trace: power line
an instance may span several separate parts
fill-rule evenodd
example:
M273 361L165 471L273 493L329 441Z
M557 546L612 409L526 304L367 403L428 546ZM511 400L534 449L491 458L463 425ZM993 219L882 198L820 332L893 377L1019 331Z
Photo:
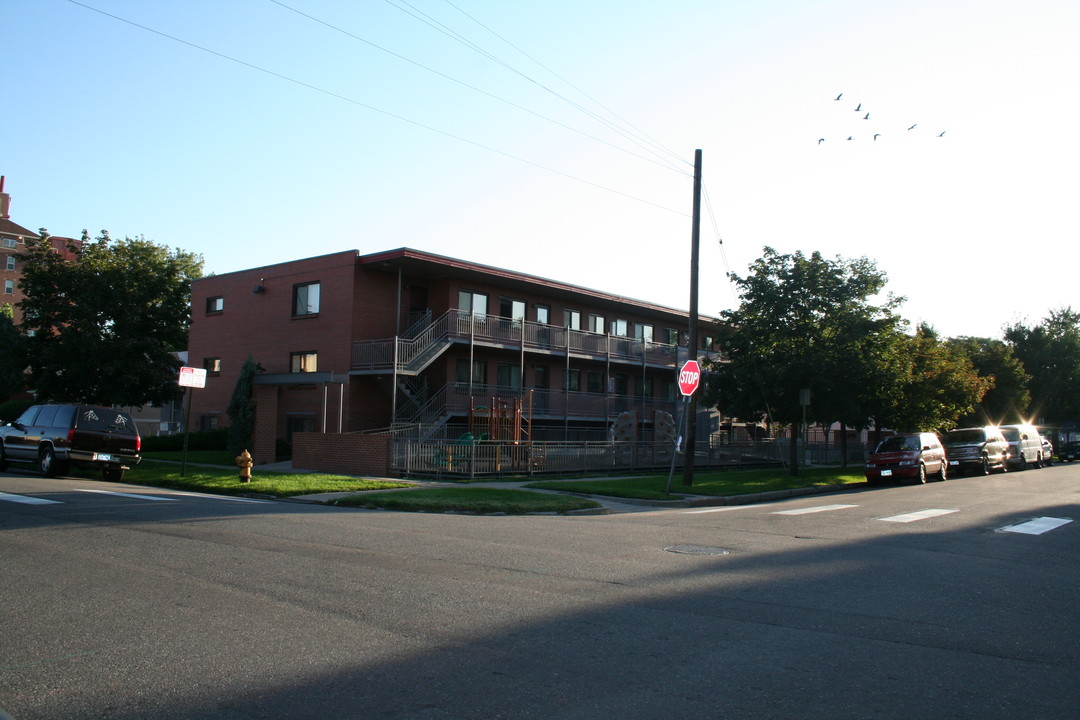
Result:
M686 212L667 207L570 174L454 134L359 101L354 99L225 54L127 19L75 0L67 0L68 2L110 18L214 56L324 95L358 106L385 116L444 136L566 178L669 212L683 216L690 216Z
M570 131L634 157L686 175L690 174L657 160L638 154L539 113L439 71L379 45L331 23L297 9L278 0L269 0L274 4L378 50L462 86Z

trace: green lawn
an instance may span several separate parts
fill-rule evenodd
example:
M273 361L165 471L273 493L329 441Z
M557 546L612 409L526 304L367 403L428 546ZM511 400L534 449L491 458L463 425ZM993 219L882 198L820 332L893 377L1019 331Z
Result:
M565 513L570 511L601 507L598 502L576 496L534 492L526 490L474 487L454 488L428 488L389 493L374 493L362 495L353 495L334 502L335 505L405 511L432 512L459 512L485 514Z
M337 475L310 473L277 473L253 470L251 483L244 483L239 479L238 469L216 468L189 465L181 477L181 466L172 462L167 463L144 459L141 463L127 472L124 477L124 482L176 489L232 495L245 494L259 494L278 497L334 492L359 492L395 488L410 487L409 483L365 479Z

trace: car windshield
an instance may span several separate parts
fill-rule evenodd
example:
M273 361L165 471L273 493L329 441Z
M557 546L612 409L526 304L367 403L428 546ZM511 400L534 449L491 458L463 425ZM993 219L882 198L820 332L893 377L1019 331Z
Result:
M1012 441L1016 441L1020 439L1020 434L1018 429L1014 428L1002 428L1002 433L1006 440Z
M876 452L880 453L921 450L921 446L918 437L912 436L895 436L883 439L877 447Z
M945 444L954 444L969 443L984 442L986 438L983 429L965 429L950 431L945 437Z

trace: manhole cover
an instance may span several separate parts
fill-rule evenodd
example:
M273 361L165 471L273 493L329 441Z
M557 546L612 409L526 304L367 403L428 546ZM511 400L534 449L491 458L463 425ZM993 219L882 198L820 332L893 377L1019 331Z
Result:
M728 555L729 551L716 547L693 545L678 545L665 548L665 551L682 554L699 555Z

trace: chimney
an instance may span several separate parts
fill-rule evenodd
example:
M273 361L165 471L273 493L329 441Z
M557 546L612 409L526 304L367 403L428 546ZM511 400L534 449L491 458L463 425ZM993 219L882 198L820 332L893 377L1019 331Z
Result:
M0 219L9 219L10 203L10 195L4 191L5 176L0 176Z

